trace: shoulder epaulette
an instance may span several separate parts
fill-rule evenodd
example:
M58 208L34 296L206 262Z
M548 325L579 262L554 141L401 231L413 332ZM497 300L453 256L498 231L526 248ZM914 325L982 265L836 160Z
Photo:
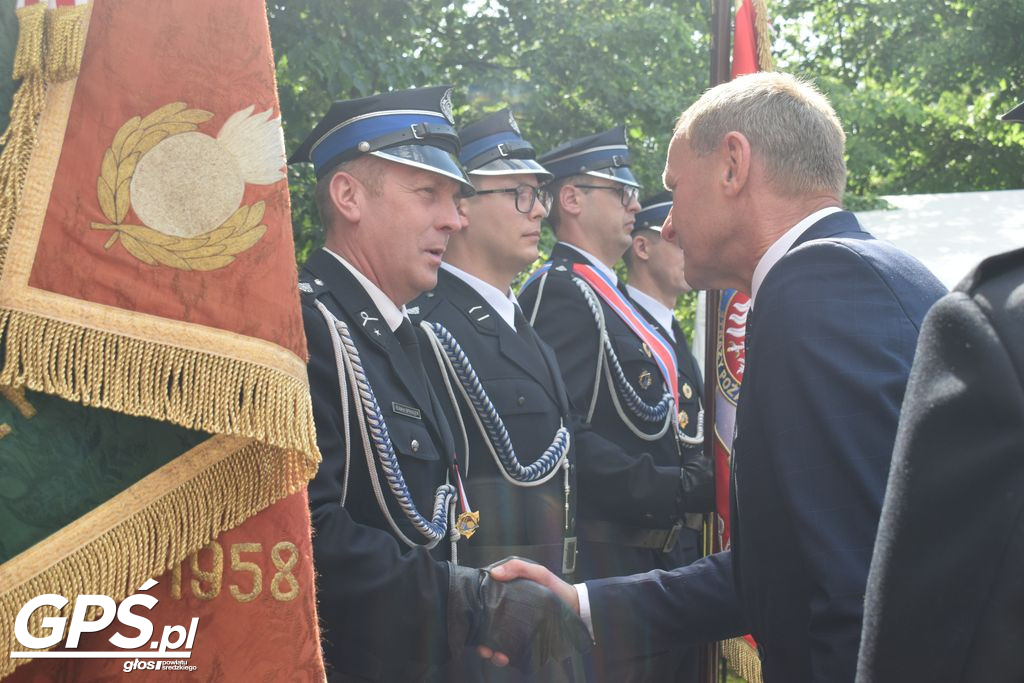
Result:
M406 306L406 312L413 322L418 322L427 318L443 299L433 290L419 296Z
M298 288L301 296L309 296L316 297L328 290L324 282L318 278L314 278L305 274L301 274L298 283Z

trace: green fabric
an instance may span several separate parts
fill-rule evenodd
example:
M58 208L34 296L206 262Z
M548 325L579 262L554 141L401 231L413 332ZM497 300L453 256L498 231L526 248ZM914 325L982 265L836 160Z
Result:
M27 392L26 396L38 414L26 420L13 405L0 395L0 423L7 423L13 430L0 440L0 563L4 562L78 518L205 439L209 435L149 419L128 416L103 409L89 408L40 393Z

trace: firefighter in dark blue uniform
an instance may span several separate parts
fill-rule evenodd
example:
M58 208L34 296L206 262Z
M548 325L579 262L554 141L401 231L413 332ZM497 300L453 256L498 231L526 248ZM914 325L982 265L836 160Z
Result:
M576 529L580 544L577 579L588 579L676 567L696 559L698 549L682 531L688 524L699 529L699 514L711 509L713 495L712 470L703 457L686 446L686 435L679 423L679 385L672 346L647 322L625 294L613 269L629 246L637 212L639 185L629 168L630 158L622 126L565 144L538 159L555 177L552 184L553 206L549 219L558 239L548 264L532 276L520 296L521 306L540 336L554 349L579 422L615 446L579 454L578 465L579 510ZM592 673L596 679L612 681L687 680L689 668L685 654L675 647L641 662L595 661Z
M506 608L524 609L526 595L501 594L481 570L462 568L448 561L468 519L452 514L459 504L458 445L423 368L419 346L423 341L404 312L404 304L436 285L436 274L449 237L462 227L456 202L473 189L456 160L459 146L451 114L450 88L442 87L394 92L335 104L289 161L313 163L318 180L316 198L325 230L325 247L315 252L301 270L299 285L309 353L309 377L322 466L309 487L319 607L330 680L449 681L467 644L500 644L518 666L537 668L548 656L559 657L586 630L559 610L547 593L539 627L529 627L536 613L491 624L491 614ZM535 646L538 639L551 645L546 651ZM533 590L521 582L515 591Z
M641 211L637 212L632 234L632 244L623 256L628 275L627 294L638 310L671 345L676 355L679 393L678 418L683 435L681 442L686 458L698 458L703 444L703 413L702 408L703 380L698 364L689 347L687 338L674 315L675 304L679 296L692 290L684 278L684 254L674 242L661 239L662 226L668 217L672 202L670 192L662 192L643 201ZM698 559L703 536L693 518L680 532L679 545L690 550L688 561ZM697 681L698 673L697 651L693 648L688 648L686 657L680 667L677 679Z
M553 352L538 337L523 316L510 287L514 277L537 258L542 219L550 205L550 197L541 187L551 176L535 161L533 147L525 141L511 112L503 109L459 131L462 148L460 158L478 192L461 202L467 226L450 241L435 289L418 298L410 308L414 319L419 318L430 342L425 360L433 385L447 402L456 436L465 439L464 451L470 454L462 473L466 501L480 516L478 531L458 545L459 563L479 568L511 554L528 558L571 580L576 560L574 485L574 442L568 401ZM525 680L521 674L467 658L466 680L511 681ZM571 663L557 663L530 680L573 681Z

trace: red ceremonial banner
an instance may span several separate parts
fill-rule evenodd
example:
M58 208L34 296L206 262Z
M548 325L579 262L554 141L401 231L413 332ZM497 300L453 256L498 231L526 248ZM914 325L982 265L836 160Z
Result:
M714 440L716 491L716 510L718 518L718 549L727 549L730 545L730 491L732 447L735 425L736 407L740 392L745 364L745 340L747 316L751 305L748 295L735 290L726 290L721 293L716 349L715 410ZM767 43L768 27L764 0L742 0L735 16L731 78L771 68L770 47ZM723 642L724 654L734 668L747 680L752 682L761 681L761 669L755 641L749 634L742 638Z
M73 651L63 646L52 652L56 656L77 652L112 652L109 658L69 659L38 659L17 669L4 683L75 683L105 680L160 681L167 683L177 680L323 682L324 676L315 611L314 583L308 505L305 491L283 499L234 529L223 534L165 574L157 577L155 585L132 596L148 595L158 602L150 609L141 603L130 611L152 625L151 635L136 649L117 649L109 641L116 632L138 640L149 626L140 621L128 626L117 619L101 630L84 634ZM104 613L92 619L108 619Z
M53 186L29 279L29 286L76 299L223 330L276 343L301 358L306 355L297 300L295 265L280 258L291 250L290 213L270 43L252 39L267 32L264 6L248 2L219 0L214 11L197 2L160 3L158 12L150 3L98 1L94 4L78 83L74 93ZM262 212L249 239L217 239L211 234L241 208ZM150 231L118 231L117 226L141 226ZM185 249L189 241L206 238L206 245ZM227 129L225 125L233 117L240 119ZM113 215L105 215L108 201Z
M30 390L106 416L100 436L61 423L54 444L92 439L94 448L66 448L68 460L99 461L129 437L114 418L132 417L178 426L183 446L157 456L158 448L136 448L140 479L105 473L62 491L31 467L41 460L28 435L41 418L22 413L4 460L24 469L22 498L49 504L75 500L74 514L11 553L0 568L0 677L13 673L28 680L91 681L147 672L155 660L186 662L161 668L166 681L195 671L202 680L323 680L315 602L306 485L319 462L306 372L282 133L265 5L244 0L149 2L142 0L53 1L20 7L15 77L23 79L0 160L0 393L12 401ZM25 502L0 509L10 520L33 509ZM60 466L62 453L47 453L50 472Z

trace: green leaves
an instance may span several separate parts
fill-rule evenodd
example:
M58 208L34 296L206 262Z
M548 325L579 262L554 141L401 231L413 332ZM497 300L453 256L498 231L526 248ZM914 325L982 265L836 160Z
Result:
M333 100L363 96L390 89L448 83L456 85L455 115L461 123L509 105L528 138L542 152L567 139L626 123L634 160L633 168L647 195L659 190L668 137L676 117L708 86L710 3L661 0L474 0L470 2L383 0L368 3L351 0L276 0L268 5L287 148L293 151ZM1024 96L1024 4L1019 0L849 0L839 3L820 0L769 0L779 68L811 78L830 96L848 131L848 207L860 209L882 206L881 194L1024 187L1024 127L995 119ZM323 241L313 201L313 173L306 167L290 169L296 254L300 262ZM553 239L546 230L542 246L548 250Z

